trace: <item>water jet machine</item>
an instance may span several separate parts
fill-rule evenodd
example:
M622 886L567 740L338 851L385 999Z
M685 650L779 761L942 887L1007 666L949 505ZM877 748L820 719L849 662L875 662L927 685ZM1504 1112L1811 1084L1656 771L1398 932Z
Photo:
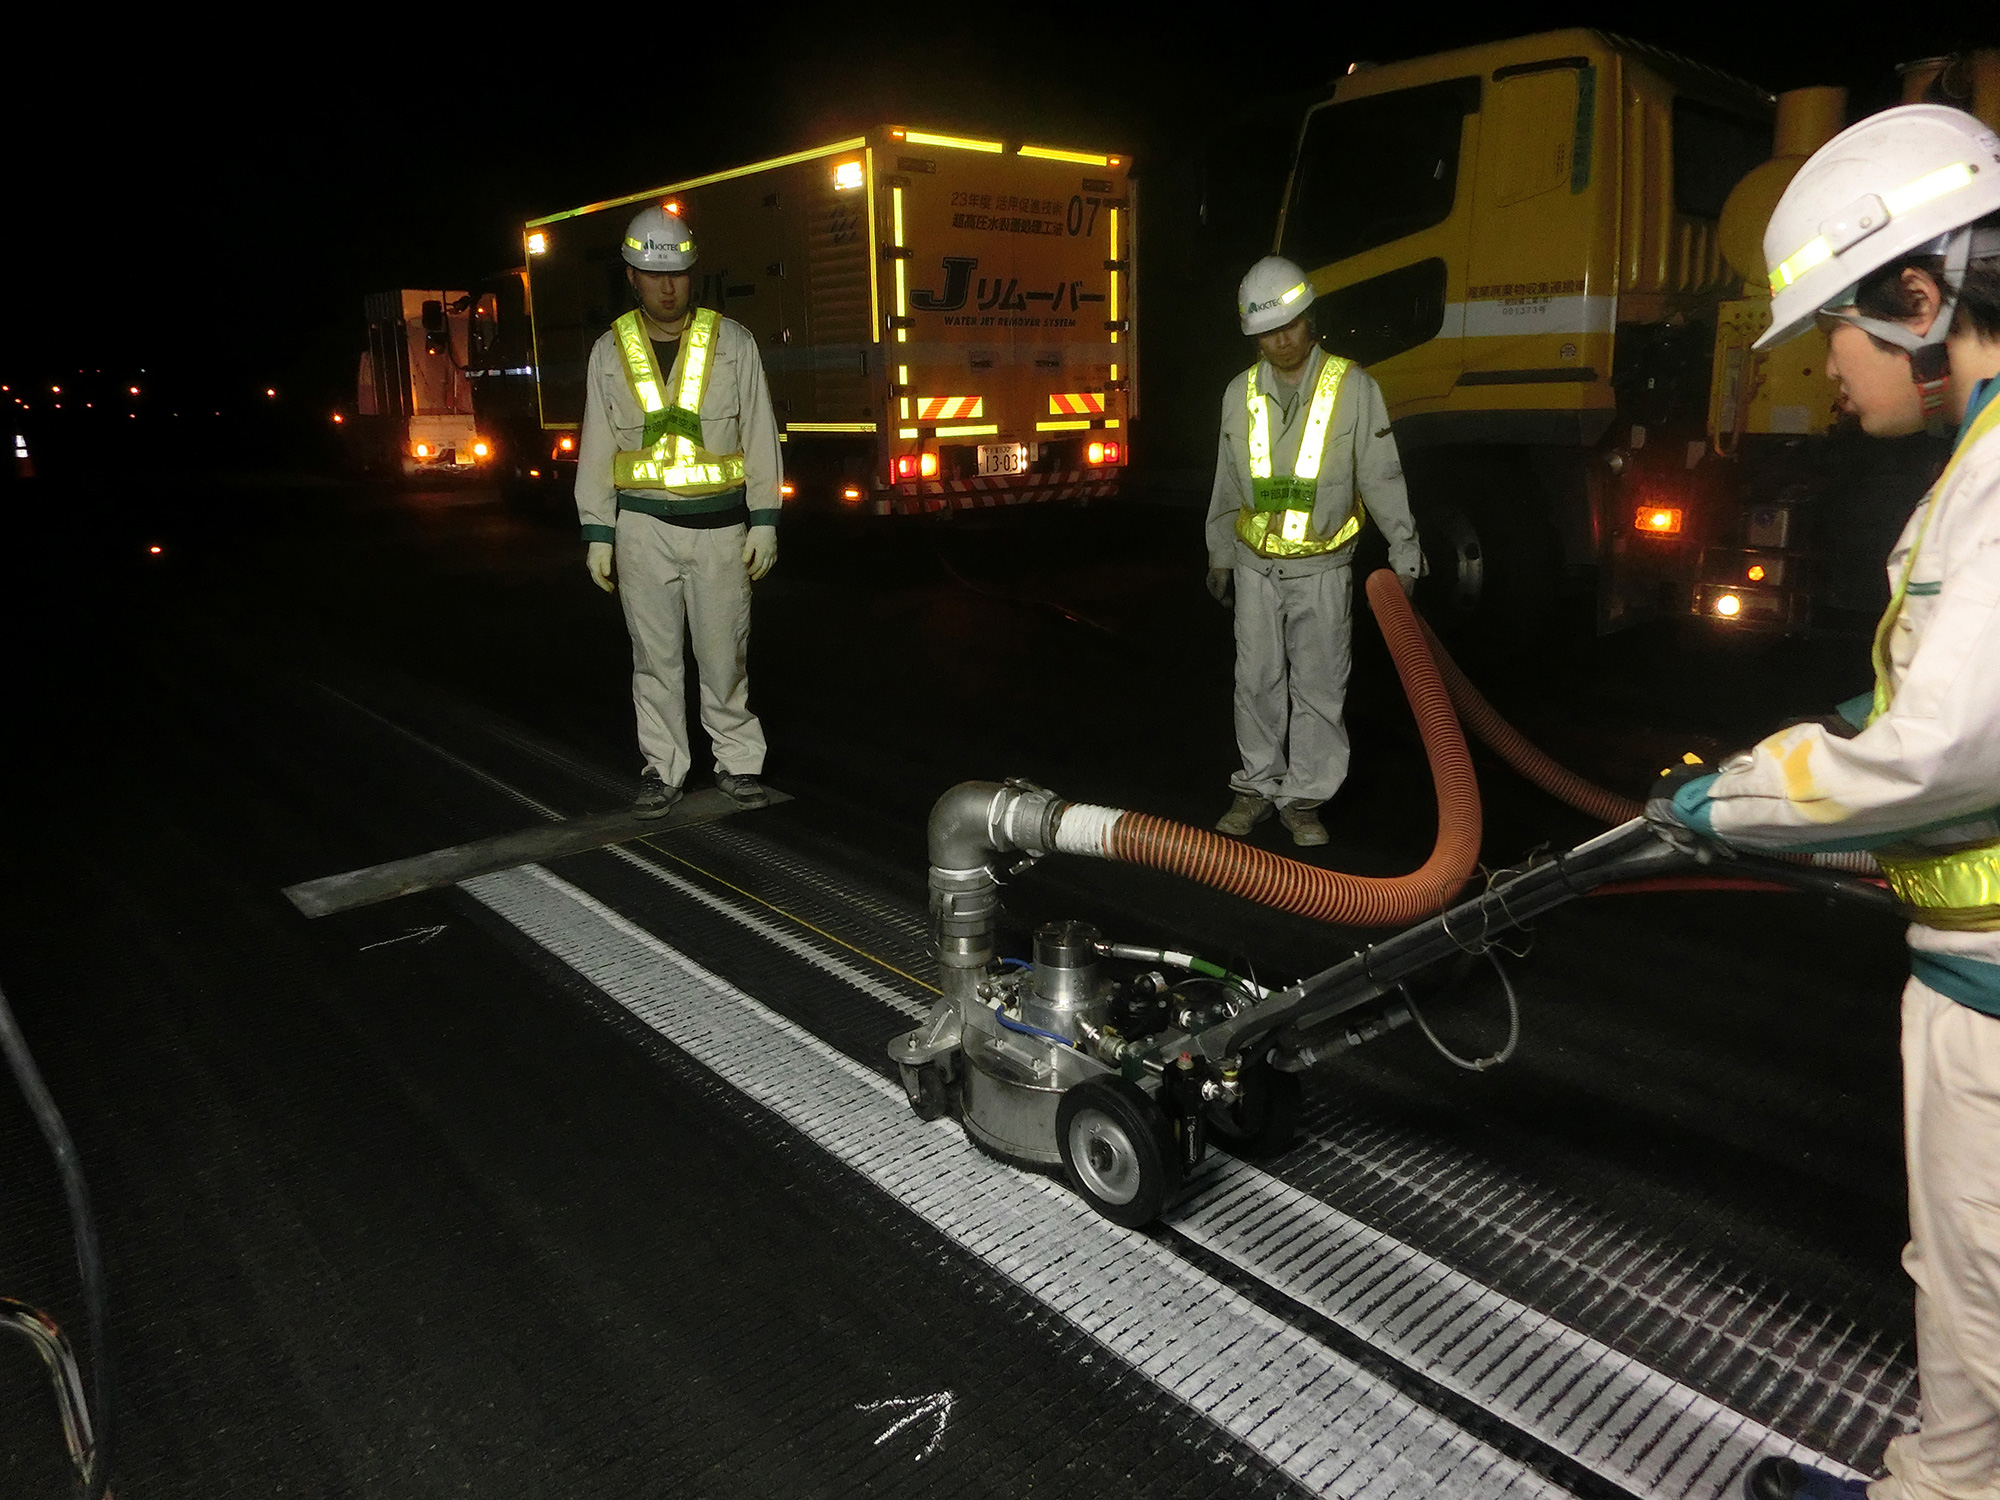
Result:
M1346 875L1141 813L1068 801L1029 782L964 782L941 797L929 819L929 896L943 992L924 1022L888 1044L912 1108L926 1120L955 1112L969 1136L992 1153L1026 1165L1061 1169L1077 1192L1102 1216L1129 1227L1150 1223L1178 1196L1212 1144L1245 1157L1276 1153L1294 1136L1304 1072L1420 1016L1408 989L1484 955L1499 966L1494 941L1549 909L1616 884L1688 884L1797 889L1895 914L1901 908L1877 883L1812 863L1724 850L1560 770L1504 726L1430 640L1388 572L1371 576L1367 592L1417 717L1438 794L1439 834L1431 857L1414 873L1389 879ZM996 950L1000 878L1052 853L1116 859L1175 872L1269 905L1347 926L1400 929L1323 971L1274 990L1183 951L1115 943L1084 921L1050 921L1035 931L1032 960L1001 960ZM1495 876L1482 892L1457 900L1477 861L1481 809L1459 712L1499 754L1548 789L1618 825L1572 849Z

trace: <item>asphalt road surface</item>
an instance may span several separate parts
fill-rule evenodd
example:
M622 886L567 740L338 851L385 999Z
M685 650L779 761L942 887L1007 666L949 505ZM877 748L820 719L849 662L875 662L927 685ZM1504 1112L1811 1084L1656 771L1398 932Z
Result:
M635 782L626 639L615 603L588 586L571 524L505 506L486 489L397 490L274 477L147 487L14 487L5 560L11 757L0 858L0 977L70 1123L98 1202L123 1379L118 1489L127 1496L1202 1495L1723 1495L1755 1453L1797 1451L1868 1472L1914 1412L1895 1054L1901 932L1800 897L1693 894L1592 899L1544 917L1508 967L1522 997L1519 1053L1489 1073L1458 1070L1408 1027L1310 1077L1305 1139L1273 1162L1214 1164L1157 1231L1122 1232L1090 1216L1057 1180L1003 1165L907 1112L881 1047L928 1003L923 824L931 801L960 779L1024 776L1072 797L1212 823L1231 769L1228 618L1203 593L1198 516L1144 503L924 521L796 516L756 601L751 681L786 804L308 922L280 892L293 883L619 806ZM1560 760L1628 792L1687 748L1712 756L1866 685L1864 642L1716 644L1660 627L1600 642L1566 618L1534 645L1465 641L1464 663L1502 709ZM1012 952L1040 920L1081 916L1124 942L1170 942L1279 980L1325 966L1367 940L1143 871L1049 859L1006 890ZM1364 615L1351 713L1356 758L1317 861L1370 874L1413 868L1435 822L1415 727ZM0 1292L47 1307L81 1340L75 1269L53 1171L11 1086L0 1088ZM0 1356L0 1491L64 1493L54 1402L24 1346ZM1579 841L1593 826L1482 759L1489 866ZM1455 1049L1492 1050L1506 1030L1502 992L1485 978L1427 1013Z

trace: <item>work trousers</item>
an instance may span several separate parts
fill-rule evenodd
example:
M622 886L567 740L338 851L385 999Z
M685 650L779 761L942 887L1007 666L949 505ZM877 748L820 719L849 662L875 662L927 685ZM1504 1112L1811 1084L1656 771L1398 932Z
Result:
M1872 1500L1991 1500L2000 1495L2000 1020L1956 1003L1912 977L1903 995L1902 1042L1911 1237L1902 1259L1914 1283L1922 1423L1918 1431L1894 1439L1886 1455L1890 1475L1869 1487Z
M685 696L684 641L691 641L699 678L701 722L714 745L717 772L754 775L762 772L767 747L760 722L748 707L746 657L750 623L750 586L742 556L746 526L697 529L677 526L646 513L621 510L616 523L616 563L618 591L633 647L633 694L640 747L648 765L669 786L681 786L691 766Z
M1269 573L1245 565L1234 568L1235 689L1234 718L1242 769L1230 782L1231 789L1304 809L1316 808L1334 794L1346 778L1350 746L1342 715L1351 666L1351 568L1344 563L1283 578L1283 563Z

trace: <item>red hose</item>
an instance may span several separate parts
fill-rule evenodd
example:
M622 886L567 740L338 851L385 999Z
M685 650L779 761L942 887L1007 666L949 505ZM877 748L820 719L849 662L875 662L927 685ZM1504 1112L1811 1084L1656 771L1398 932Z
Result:
M1420 623L1452 702L1467 727L1484 744L1525 779L1566 804L1609 825L1617 825L1642 814L1640 802L1617 795L1573 773L1532 744L1499 714L1465 675L1427 625Z
M1421 626L1394 573L1383 568L1367 578L1366 591L1416 717L1433 776L1438 806L1438 833L1431 856L1415 872L1392 878L1355 876L1277 855L1214 833L1142 813L1125 813L1111 829L1108 852L1115 858L1175 873L1275 908L1351 927L1404 926L1437 914L1458 893L1476 865L1483 825L1480 794L1463 732Z

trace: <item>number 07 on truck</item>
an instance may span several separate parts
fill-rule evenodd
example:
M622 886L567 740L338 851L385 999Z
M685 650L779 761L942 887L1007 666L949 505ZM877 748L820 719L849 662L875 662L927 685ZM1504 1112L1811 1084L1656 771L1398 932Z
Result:
M1031 140L984 138L886 124L851 139L538 218L524 228L541 426L559 472L575 455L561 443L582 422L587 354L595 338L633 303L618 250L625 223L638 208L655 201L688 222L699 248L694 300L742 323L758 340L785 448L786 489L796 502L822 502L888 515L1115 494L1138 410L1135 284L1136 218L1129 156Z

